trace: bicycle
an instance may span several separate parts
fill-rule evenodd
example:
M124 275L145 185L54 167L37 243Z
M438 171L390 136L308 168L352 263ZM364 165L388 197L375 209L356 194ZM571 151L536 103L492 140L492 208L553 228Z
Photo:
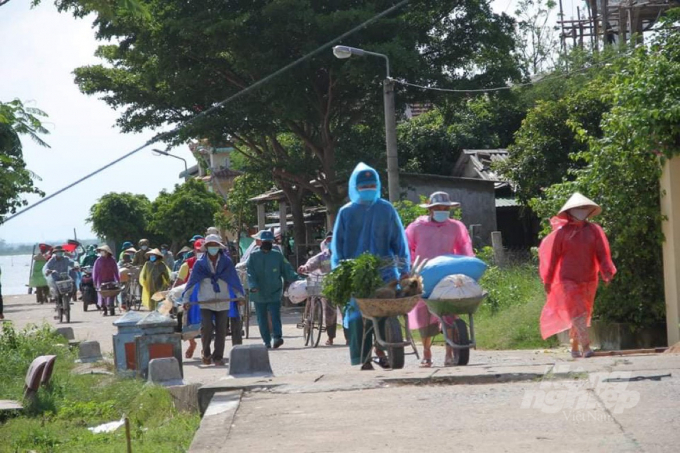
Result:
M323 283L323 275L312 274L307 277L307 291L308 297L305 303L305 308L303 312L301 321L297 327L303 329L303 336L305 339L305 346L317 347L320 341L322 333L326 331L326 327L323 322L323 306L321 294Z

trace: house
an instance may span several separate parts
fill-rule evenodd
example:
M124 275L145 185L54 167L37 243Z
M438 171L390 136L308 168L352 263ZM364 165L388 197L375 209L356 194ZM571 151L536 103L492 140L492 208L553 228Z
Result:
M495 207L495 216L497 228L502 234L504 246L512 248L525 248L537 245L538 241L539 221L533 213L519 204L515 198L511 184L503 179L494 168L495 164L505 161L508 157L508 151L504 149L481 149L477 150L463 150L455 164L453 172L454 176L488 181L494 183Z

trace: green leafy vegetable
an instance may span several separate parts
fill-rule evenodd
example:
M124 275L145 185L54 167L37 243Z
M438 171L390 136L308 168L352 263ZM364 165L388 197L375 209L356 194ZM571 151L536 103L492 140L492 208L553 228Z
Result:
M380 269L383 265L381 259L369 253L365 253L353 260L342 261L338 267L328 274L324 280L323 296L334 306L344 307L352 297L363 298L372 298L378 288L385 285L380 275Z

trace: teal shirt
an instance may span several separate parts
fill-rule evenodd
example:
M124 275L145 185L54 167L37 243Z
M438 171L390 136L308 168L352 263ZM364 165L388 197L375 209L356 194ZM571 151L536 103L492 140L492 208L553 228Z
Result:
M257 289L255 293L251 292L250 299L256 303L267 303L280 301L283 293L283 281L292 282L300 279L290 264L279 251L273 249L270 252L266 253L259 249L251 253L247 263L247 273L250 290Z

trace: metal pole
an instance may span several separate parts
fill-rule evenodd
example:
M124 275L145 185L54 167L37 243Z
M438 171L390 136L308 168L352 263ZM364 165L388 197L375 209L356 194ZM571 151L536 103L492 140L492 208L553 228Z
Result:
M394 93L394 81L388 78L384 80L384 99L385 121L386 146L389 201L393 203L399 200L399 173L397 147L395 102Z

